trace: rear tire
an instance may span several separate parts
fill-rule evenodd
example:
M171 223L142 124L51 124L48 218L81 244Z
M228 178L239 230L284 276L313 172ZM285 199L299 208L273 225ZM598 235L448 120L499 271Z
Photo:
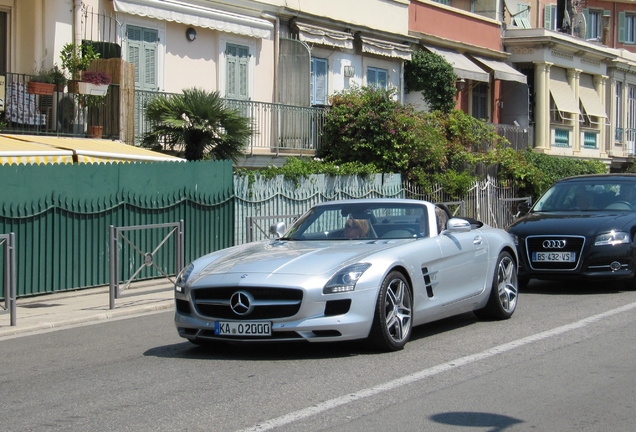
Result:
M369 340L373 346L384 351L394 351L401 350L409 340L412 328L412 293L409 285L403 274L397 271L393 271L385 278L379 291L371 330L369 336Z
M499 320L507 319L511 317L516 309L518 294L518 288L517 269L514 259L510 253L504 251L500 253L495 270L489 299L485 307L474 312L479 318Z

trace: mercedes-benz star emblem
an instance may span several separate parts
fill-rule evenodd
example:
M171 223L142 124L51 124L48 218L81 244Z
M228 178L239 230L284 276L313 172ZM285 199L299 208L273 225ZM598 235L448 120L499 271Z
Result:
M542 244L544 249L561 249L565 248L566 244L566 240L544 240Z
M247 315L252 312L253 308L254 299L252 295L248 292L244 291L237 291L231 296L230 301L230 305L233 311L238 315Z

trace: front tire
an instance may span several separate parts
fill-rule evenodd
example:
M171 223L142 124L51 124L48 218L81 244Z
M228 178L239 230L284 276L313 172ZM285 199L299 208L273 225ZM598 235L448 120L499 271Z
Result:
M517 269L514 259L510 253L505 251L500 253L496 266L488 302L484 308L474 311L479 318L501 320L510 318L516 309L518 296L518 288Z
M379 349L385 351L394 351L401 350L409 340L412 328L412 293L409 285L403 274L397 271L393 271L384 279L378 295L371 331L369 337L370 342Z

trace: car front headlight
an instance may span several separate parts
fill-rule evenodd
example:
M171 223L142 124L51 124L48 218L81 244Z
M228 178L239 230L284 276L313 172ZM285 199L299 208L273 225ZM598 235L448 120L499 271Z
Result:
M510 233L509 234L512 239L512 240L516 247L517 246L519 245L519 239L518 235Z
M630 243L630 237L629 233L620 231L611 231L611 232L599 235L596 237L594 245L596 246L625 244Z
M323 288L323 294L329 294L353 291L357 282L363 274L372 265L369 263L360 263L345 267L336 273Z
M175 290L180 293L184 292L183 291L183 287L186 285L187 281L191 274L194 269L194 264L190 264L189 266L182 270L178 276L177 277L175 283Z

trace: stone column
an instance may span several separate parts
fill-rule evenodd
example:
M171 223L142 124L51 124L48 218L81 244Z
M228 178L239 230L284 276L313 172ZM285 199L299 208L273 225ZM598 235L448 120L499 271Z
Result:
M574 155L580 155L581 149L580 124L580 118L573 114L573 117L569 124L572 128L572 147ZM579 81L580 73L583 71L579 69L567 69L567 79L570 86L574 93L575 100L580 106L579 97Z
M535 130L535 134L534 138L535 142L535 150L542 153L548 153L551 147L550 124L550 99L549 76L550 68L553 63L545 62L540 63L535 63L535 76L534 80L535 88L534 108Z
M594 75L594 87L598 94L602 104L603 104L605 113L608 114L608 118L606 119L599 118L599 124L595 126L599 129L599 140L600 158L607 158L609 150L613 141L613 137L608 137L607 130L607 124L609 123L609 111L605 105L606 101L606 82L609 77L602 75Z

